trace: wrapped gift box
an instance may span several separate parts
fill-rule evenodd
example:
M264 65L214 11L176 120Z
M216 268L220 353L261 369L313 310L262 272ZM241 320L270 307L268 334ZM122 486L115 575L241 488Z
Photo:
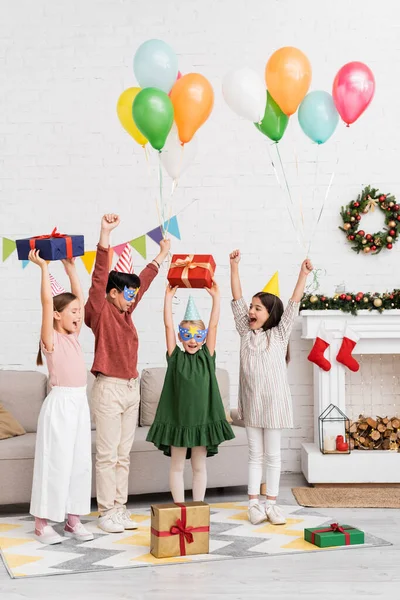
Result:
M189 502L180 504L151 505L151 540L150 553L157 558L163 558L199 554L208 554L209 548L210 506L203 502Z
M178 255L173 255L169 271L167 277L171 286L177 286L181 288L198 288L211 287L216 265L212 255L190 255L180 254Z
M38 249L40 252L40 257L49 261L53 261L80 256L84 255L84 235L68 235L57 233L56 227L50 235L44 235L20 240L16 240L17 251L19 260L27 260L31 249Z
M316 528L306 528L304 531L304 539L309 542L321 548L346 545L355 545L364 543L364 532L348 525L341 525L334 523L329 526Z

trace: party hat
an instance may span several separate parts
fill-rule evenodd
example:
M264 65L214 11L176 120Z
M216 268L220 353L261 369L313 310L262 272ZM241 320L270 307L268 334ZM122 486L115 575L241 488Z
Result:
M189 297L183 321L192 321L201 320L201 318L192 296L189 296Z
M49 273L51 288L52 297L66 292L66 291L56 280L53 276Z
M133 268L132 249L129 243L127 243L118 260L114 268L115 271L122 273L133 274L134 270Z
M272 294L278 297L279 298L280 297L279 286L279 279L278 272L275 272L274 274L266 285L263 289L263 292Z

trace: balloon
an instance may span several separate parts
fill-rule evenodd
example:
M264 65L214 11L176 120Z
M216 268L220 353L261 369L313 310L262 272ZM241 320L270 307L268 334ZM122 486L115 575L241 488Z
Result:
M255 125L261 132L272 140L278 142L283 136L289 121L289 117L284 114L267 90L267 98L265 106L264 115L261 123L255 123Z
M300 126L305 134L313 141L319 144L323 144L331 137L335 130L339 120L339 116L333 101L332 95L325 91L313 91L306 96L299 107L298 118Z
M224 98L229 107L240 116L250 121L259 123L264 115L265 103L265 84L256 72L246 67L241 67L230 72L225 76L222 87L222 90Z
M132 110L133 118L139 130L149 141L153 148L160 151L164 146L166 140L173 123L174 115L173 107L170 99L166 93L156 88L146 88L138 93L133 103Z
M145 42L139 47L135 54L133 67L135 76L137 80L142 88L153 87L158 88L167 93L169 93L176 80L178 72L178 60L176 54L170 46L161 40L153 39Z
M176 81L178 81L182 76L182 74L179 70L177 76ZM171 90L168 95L171 96Z
M176 125L174 124L169 134L165 145L161 154L161 161L164 167L173 180L177 180L190 165L193 161L197 152L197 140L195 136L191 142L183 146L179 139L178 131Z
M171 100L174 107L175 117L175 121L178 129L180 141L185 144L190 141L196 132L207 119L212 111L214 100L214 95L212 87L208 80L200 74L194 73L183 75L175 84L171 92Z
M117 114L122 126L133 138L137 143L143 146L148 142L147 138L143 136L133 120L132 109L133 102L135 98L141 90L138 86L133 88L129 88L120 95L117 105Z
M306 94L310 85L312 72L311 64L305 54L298 49L293 47L283 47L272 54L266 65L265 72L265 80L269 91L271 95L285 114L289 116L295 113L300 103Z
M350 62L343 66L339 71L334 79L332 95L336 107L342 119L348 126L356 121L366 109L372 100L375 90L375 81L374 76L370 68L362 62Z

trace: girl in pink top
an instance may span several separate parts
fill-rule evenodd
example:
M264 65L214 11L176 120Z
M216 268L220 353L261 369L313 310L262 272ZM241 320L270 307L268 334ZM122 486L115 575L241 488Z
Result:
M63 260L64 267L70 280L72 293L61 293L53 297L47 263L40 256L38 250L32 250L28 258L40 267L42 275L41 290L42 316L41 336L37 364L42 365L42 351L46 358L51 389L42 406L38 421L32 493L30 512L35 518L35 538L45 544L56 544L62 542L64 538L56 532L46 519L60 523L68 515L63 533L65 537L72 537L81 541L92 540L94 536L81 523L79 515L89 513L91 502L91 433L90 416L86 393L87 374L83 355L78 339L83 319L84 299L73 259Z

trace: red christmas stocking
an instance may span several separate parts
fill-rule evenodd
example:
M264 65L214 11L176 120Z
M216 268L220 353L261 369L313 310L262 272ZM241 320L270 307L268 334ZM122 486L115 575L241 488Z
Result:
M324 353L330 344L329 337L322 324L319 329L313 348L308 356L308 360L312 362L318 366L325 371L329 371L331 368L331 363L324 357Z
M349 327L346 327L341 347L337 356L336 360L351 370L351 371L356 372L359 370L360 366L356 359L351 355L359 339L359 337L357 333Z

